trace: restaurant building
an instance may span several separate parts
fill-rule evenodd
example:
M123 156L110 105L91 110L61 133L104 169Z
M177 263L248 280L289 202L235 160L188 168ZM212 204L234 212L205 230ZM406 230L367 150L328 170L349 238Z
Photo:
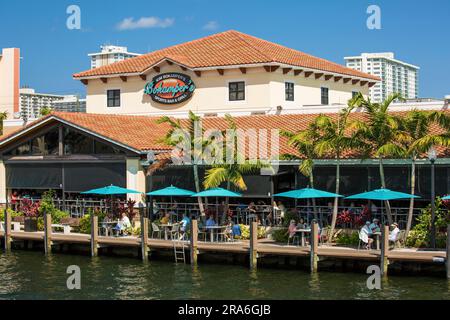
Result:
M160 142L170 128L165 124L158 124L157 120L163 115L180 117L181 125L188 125L185 118L190 110L203 117L202 124L204 129L224 130L228 128L223 115L229 113L233 115L238 128L245 130L253 129L298 131L306 128L317 115L310 110L326 111L338 105L344 105L357 91L367 95L370 87L377 83L378 78L319 58L235 31L229 31L76 74L74 78L83 82L87 89L87 113L73 113L55 112L0 138L0 202L4 202L12 190L40 190L55 189L61 194L77 194L83 191L112 184L145 192L172 184L182 188L195 190L191 166L170 166L165 170L149 174L152 165L170 157L171 148ZM274 193L308 185L308 180L298 172L298 163L282 163L276 175L257 175L245 177L248 189L243 196L269 200ZM350 194L380 187L377 160L362 160L357 156L349 157L342 162L341 193ZM408 191L410 182L410 162L406 160L393 160L385 159L387 186L400 191ZM331 159L316 160L315 179L317 188L333 191L335 180L335 162ZM437 164L437 195L450 192L450 161L449 150L440 149ZM418 161L417 192L425 198L429 197L429 162L423 159ZM281 137L278 153L295 153ZM127 195L138 202L142 200L140 195ZM200 178L204 177L205 165L200 168ZM350 117L361 117L361 113L353 113Z

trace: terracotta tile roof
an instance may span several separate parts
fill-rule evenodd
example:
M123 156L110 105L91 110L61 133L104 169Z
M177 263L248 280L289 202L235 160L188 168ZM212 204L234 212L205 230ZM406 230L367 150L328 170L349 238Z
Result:
M74 74L74 78L95 77L109 75L115 75L131 73L142 73L163 60L168 59L191 69L210 67L219 67L239 65L248 65L266 63L274 63L313 69L345 75L365 78L380 81L378 77L363 73L323 59L242 33L237 31L231 30L167 48L98 68Z
M61 120L75 126L83 128L89 132L93 133L110 140L129 147L139 152L144 152L149 150L160 151L170 151L170 147L157 141L164 136L169 129L168 125L155 123L158 118L145 116L112 115L96 114L71 113L56 112L42 118L15 132L5 135L0 138L0 149L2 143L6 139L10 138L24 130L49 119L55 121ZM267 129L269 141L270 139L270 129L281 129L296 132L305 129L313 120L318 114L292 114L288 115L274 115L248 116L234 117L237 127L244 130L251 129ZM205 130L210 129L224 130L229 128L225 118L219 117L202 118L202 125ZM280 137L280 154L287 153L295 153L295 150L288 146L285 138ZM440 157L450 157L450 148L437 148ZM363 119L364 113L353 113L350 119ZM347 158L359 158L356 154L349 153L344 156ZM432 126L432 132L439 132L438 126ZM394 112L400 116L407 113L406 112ZM181 120L183 126L187 125L187 120ZM250 147L247 141L246 147L247 153ZM332 117L337 117L337 114L328 114ZM267 148L270 156L270 144Z

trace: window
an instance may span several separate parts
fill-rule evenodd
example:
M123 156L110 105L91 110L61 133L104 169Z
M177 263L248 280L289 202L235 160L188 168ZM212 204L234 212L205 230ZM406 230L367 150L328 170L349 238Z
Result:
M321 90L321 104L324 105L329 105L329 89L324 87L322 87Z
M286 82L285 85L285 100L288 101L294 101L294 83L288 82Z
M244 101L245 99L245 82L243 81L239 82L230 82L229 85L229 101Z
M107 106L110 107L120 107L120 90L108 90L107 93Z

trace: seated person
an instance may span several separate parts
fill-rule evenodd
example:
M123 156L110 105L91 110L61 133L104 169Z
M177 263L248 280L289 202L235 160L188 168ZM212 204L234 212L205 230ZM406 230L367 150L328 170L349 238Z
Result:
M241 228L239 224L234 224L232 227L232 235L235 239L236 237L240 238L242 235L242 233Z
M366 249L371 249L372 244L374 240L374 239L369 236L373 234L372 233L370 227L371 224L368 220L366 223L361 229L359 233L359 239L365 243L366 245Z
M207 221L206 222L206 228L208 229L212 227L217 226L217 224L213 217L213 215L210 215Z
M394 230L390 231L389 237L389 241L395 243L398 239L398 235L399 237L400 230L397 223L393 223L393 229Z
M371 234L376 233L382 232L381 231L379 223L379 220L377 219L373 219L372 225L371 223L369 227L371 231Z
M307 224L305 223L303 218L300 218L298 225L297 223L297 228L300 229L305 229L307 228Z
M123 234L126 235L126 230L131 227L131 223L128 217L124 211L122 214L121 220L118 223L113 229L114 230L118 231L119 234Z
M286 234L290 235L289 236L289 239L292 239L295 235L297 231L297 226L295 220L291 220L289 225L288 230Z
M185 212L183 215L183 218L180 224L180 231L183 233L185 233L189 231L190 229L191 220L187 215Z
M166 212L165 212L164 216L160 219L160 223L163 225L165 225L169 224L170 220L170 213Z

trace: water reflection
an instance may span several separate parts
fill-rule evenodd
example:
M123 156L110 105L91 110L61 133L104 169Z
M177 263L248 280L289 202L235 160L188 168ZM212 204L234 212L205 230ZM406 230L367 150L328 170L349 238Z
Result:
M450 282L443 278L409 277L388 277L382 281L382 290L369 290L366 284L368 275L362 274L322 272L314 274L299 270L259 269L253 272L244 266L202 264L198 266L194 266L161 261L152 261L145 263L137 259L103 257L95 258L55 254L46 256L38 252L20 252L9 254L0 254L0 299L178 299L223 299L227 300L242 299L391 299L450 299ZM66 286L68 275L66 271L69 265L79 265L82 273L82 290L68 290Z

